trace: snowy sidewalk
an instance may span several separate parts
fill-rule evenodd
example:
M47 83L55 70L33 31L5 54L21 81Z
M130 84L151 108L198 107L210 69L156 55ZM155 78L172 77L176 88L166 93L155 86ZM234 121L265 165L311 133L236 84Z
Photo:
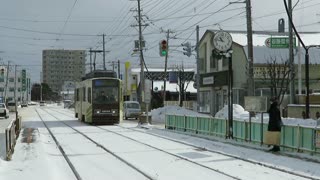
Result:
M29 107L24 109L20 112L23 118L23 128L34 128L35 129L32 134L34 142L30 143L22 142L23 137L22 135L23 129L20 134L15 147L15 151L12 157L11 161L0 160L0 175L1 179L12 180L30 179L63 180L68 180L75 179L73 174L69 167L61 155L60 151L59 151L47 130L43 126L42 122L38 119L33 117L37 117L36 113L33 107Z

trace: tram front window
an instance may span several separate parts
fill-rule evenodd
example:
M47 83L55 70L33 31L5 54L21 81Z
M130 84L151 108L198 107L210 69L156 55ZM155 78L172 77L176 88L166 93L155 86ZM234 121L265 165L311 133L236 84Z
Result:
M93 103L96 104L111 104L118 103L119 101L119 94L118 92L119 90L116 83L114 82L108 81L96 80L95 83L95 85L93 89Z
M107 104L114 103L118 102L118 88L116 87L102 87L104 88L99 88L95 89L94 94L92 95L94 95L93 99L95 104Z

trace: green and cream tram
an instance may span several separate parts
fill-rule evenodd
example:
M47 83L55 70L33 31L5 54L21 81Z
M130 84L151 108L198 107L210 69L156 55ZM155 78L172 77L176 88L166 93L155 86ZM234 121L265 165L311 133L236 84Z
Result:
M91 78L86 78L82 81L76 84L75 97L75 115L79 120L87 123L96 124L113 124L118 123L122 120L123 112L122 106L123 102L122 97L122 83L120 79L109 77L93 77Z

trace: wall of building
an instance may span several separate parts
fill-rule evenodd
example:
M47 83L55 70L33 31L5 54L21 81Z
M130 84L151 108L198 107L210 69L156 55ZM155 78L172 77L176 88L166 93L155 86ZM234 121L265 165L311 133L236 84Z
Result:
M85 74L85 68L86 56L84 50L43 50L42 71L42 76L43 82L48 84L51 89L55 92L60 92L65 81L80 81Z

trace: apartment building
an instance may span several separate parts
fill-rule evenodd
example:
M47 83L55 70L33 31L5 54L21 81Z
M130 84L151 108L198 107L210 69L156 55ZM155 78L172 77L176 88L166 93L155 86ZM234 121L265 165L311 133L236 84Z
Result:
M24 101L30 101L31 99L31 83L30 74L24 69L17 69L17 73L13 72L15 71L13 67L11 66L0 66L0 101L4 103L6 98L6 102L14 101L14 97L16 96L16 99L18 103L20 103Z
M48 84L52 91L59 93L61 92L65 81L71 82L75 82L80 81L85 74L85 65L86 59L85 50L43 50L42 57L42 82Z

